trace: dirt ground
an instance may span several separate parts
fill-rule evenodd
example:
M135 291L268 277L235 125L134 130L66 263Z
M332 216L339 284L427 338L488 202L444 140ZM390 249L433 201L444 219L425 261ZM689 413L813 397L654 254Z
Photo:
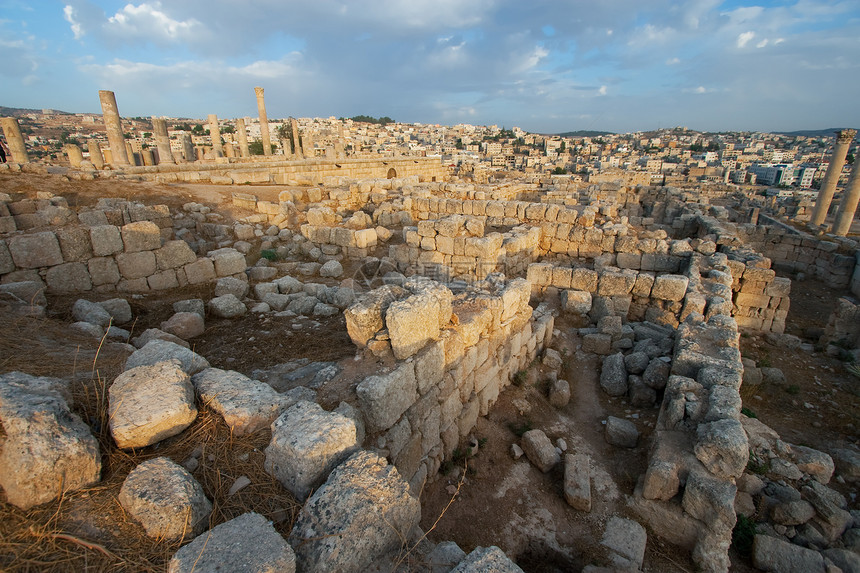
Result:
M422 491L422 527L431 541L455 540L466 552L477 546L499 545L527 572L576 571L603 558L598 542L610 515L634 516L626 503L647 463L647 447L624 450L605 443L602 422L610 415L631 419L641 432L640 446L647 445L657 417L657 408L634 408L599 391L599 358L577 352L579 341L573 327L560 317L553 344L566 358L561 376L571 382L571 404L556 410L546 399L546 373L534 364L523 384L506 389L490 413L473 431L480 444L477 455L456 460ZM288 492L262 470L263 450L271 437L266 430L244 439L233 439L222 420L204 409L189 430L158 445L128 453L116 449L110 436L104 411L106 385L121 371L126 353L69 332L70 308L76 297L50 297L49 317L38 320L0 318L0 371L17 370L74 379L75 410L92 426L105 458L102 484L26 512L7 504L0 494L0 568L10 571L161 571L178 545L148 538L115 501L122 481L136 463L163 454L180 463L196 454L201 462L194 474L215 506L211 522L213 526L248 510L258 511L273 521L283 535L289 532L299 506ZM823 448L858 442L860 399L846 391L848 376L838 358L771 345L764 336L742 336L743 356L784 370L786 384L743 389L744 406L781 434L786 441ZM312 361L336 361L343 371L324 388L319 400L330 409L350 393L355 384L385 361L355 360L356 350L347 336L342 315L324 319L249 315L239 320L206 319L206 332L192 344L214 366L246 373L303 357ZM94 204L98 197L121 197L177 207L195 200L223 213L237 215L229 199L232 191L253 193L261 199L275 200L283 186L170 185L113 181L69 182L56 176L0 176L0 191L13 194L51 191L78 206ZM593 510L589 513L576 512L563 501L561 465L544 475L524 458L514 460L509 447L528 428L542 428L554 442L561 437L570 452L589 454L593 461ZM809 342L823 329L838 292L809 280L793 284L787 330ZM211 286L130 298L135 317L133 336L158 325L172 314L172 302L187 298L212 298ZM695 571L688 552L665 543L651 530L643 571ZM228 492L234 480L243 475L250 477L253 485L231 496ZM749 564L734 555L733 570L749 571ZM346 276L351 276L358 265L347 265Z

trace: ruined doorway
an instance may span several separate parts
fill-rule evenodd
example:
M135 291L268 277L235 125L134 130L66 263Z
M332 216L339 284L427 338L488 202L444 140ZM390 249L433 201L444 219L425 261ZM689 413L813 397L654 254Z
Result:
M397 174L395 169L390 167L387 173L387 179L392 179L397 177Z

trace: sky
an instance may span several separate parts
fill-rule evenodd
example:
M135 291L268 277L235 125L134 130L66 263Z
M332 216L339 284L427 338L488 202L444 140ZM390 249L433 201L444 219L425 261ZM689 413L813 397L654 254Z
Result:
M204 118L212 112L223 118L256 116L255 85L264 87L268 118L385 116L408 123L496 125L546 134L575 130L642 131L678 126L705 131L782 131L860 126L860 0L385 0L153 0L122 2L103 0L0 0L0 106L100 113L98 89L114 90L121 115Z

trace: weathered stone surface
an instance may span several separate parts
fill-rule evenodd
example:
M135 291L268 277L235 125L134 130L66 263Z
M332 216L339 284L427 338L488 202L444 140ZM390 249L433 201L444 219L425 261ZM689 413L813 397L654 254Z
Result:
M697 430L698 440L694 448L696 456L712 474L728 479L739 477L743 472L749 460L749 442L740 421L733 419L723 419L712 422L700 424Z
M129 253L145 251L151 251L161 247L161 238L159 226L150 221L139 221L126 224L121 229L121 234L125 252Z
M446 541L438 544L425 556L425 561L429 569L430 573L448 573L466 557L466 553L453 541Z
M413 528L418 525L421 510L419 502L409 494L409 487L393 466L389 466L383 458L366 451L359 451L333 470L327 481L308 499L294 527L289 539L295 549L299 568L303 571L322 571L362 572L368 569L378 556L397 549L409 538Z
M190 375L192 375L210 366L207 360L189 349L171 341L156 338L149 341L142 347L130 355L125 364L125 371L140 366L151 365L170 360L178 360L183 371Z
M223 277L233 275L245 272L247 263L244 255L236 250L231 248L223 248L208 253L208 256L213 260L215 271L218 277Z
M860 555L855 551L839 548L830 548L822 551L820 555L829 560L835 565L841 569L843 573L860 573Z
M182 370L178 361L172 360L149 365L132 368L120 374L109 388L109 408L111 432L118 446L124 449L148 446L179 433L189 426L197 416L197 409L194 403L194 392L188 375ZM159 341L152 341L148 346Z
M121 488L118 498L121 505L136 521L140 522L149 536L170 541L178 541L199 534L206 526L213 505L206 497L201 486L186 469L166 457L159 457L141 463L129 473Z
M192 376L191 380L202 402L220 414L235 436L247 435L269 426L292 401L288 397L277 392L269 385L259 381L253 380L238 372L221 370L216 368L208 368Z
M570 385L568 381L559 379L551 384L548 398L551 405L560 409L569 403L571 396Z
M296 565L296 557L292 549L284 539L262 515L253 512L244 514L220 525L200 535L190 543L179 549L170 561L168 569L169 573L197 573L221 571L228 571L238 573L295 573Z
M639 570L643 563L647 541L647 532L643 526L634 521L616 516L612 516L607 524L601 543L605 547L610 551L610 559L614 566L621 568L630 567L634 570Z
M54 293L64 294L87 291L92 289L93 283L86 264L79 262L69 262L49 268L46 273L45 280L49 290Z
M214 298L209 301L209 311L215 316L222 318L233 318L244 315L247 311L247 307L233 294L225 294L225 295Z
M357 449L355 424L353 420L335 412L326 412L317 404L305 401L299 401L280 415L272 424L272 439L265 451L266 455L265 468L299 499L305 499L310 492L322 483L334 467Z
M340 262L336 260L330 260L323 264L320 268L319 273L321 277L340 277L343 273L343 268Z
M708 525L710 529L722 532L730 532L736 523L736 515L734 511L734 505L737 489L733 483L716 478L699 468L690 472L682 499L683 508L691 516Z
M679 275L658 275L651 290L651 297L659 300L678 301L684 299L689 281L687 277Z
M657 394L655 390L649 386L645 384L640 376L630 375L628 378L628 396L631 406L638 407L645 407L652 406L656 401Z
M96 303L106 310L110 315L112 319L112 324L117 325L122 325L131 321L133 317L131 307L127 300L120 298L116 298Z
M230 294L234 295L236 298L241 299L247 296L250 288L248 281L231 276L230 276L220 278L217 280L214 292L215 296L218 297Z
M159 270L174 269L196 261L196 256L194 252L186 242L182 240L168 241L160 248L155 251L157 266Z
M78 299L74 304L72 310L72 315L75 320L94 324L104 328L108 326L112 318L109 312L100 305L83 299Z
M383 328L385 314L391 303L399 298L405 296L406 292L403 288L395 285L386 285L372 291L361 297L348 307L344 313L348 332L351 339L357 346L364 347L370 339L374 337L378 331Z
M122 277L126 279L135 279L144 278L154 274L157 271L155 254L151 251L138 251L134 252L127 252L116 255L116 262Z
M632 448L636 447L639 437L639 433L635 426L631 421L618 418L610 415L607 419L605 429L605 438L608 443L619 447Z
M196 313L192 312L178 312L173 315L166 321L161 323L161 330L186 340L201 335L205 330L205 325L203 317Z
M860 454L857 450L845 448L841 448L833 451L833 455L835 463L840 475L846 480L855 482L860 480Z
M760 534L755 536L753 544L753 564L757 569L771 573L824 573L826 569L823 558L818 552L769 536Z
M566 454L565 459L564 482L563 486L565 499L570 506L580 511L590 512L592 504L591 499L591 486L590 457L584 454Z
M825 484L829 483L835 469L834 461L828 454L808 447L796 445L791 446L795 463L800 470L806 474L810 475L820 483Z
M101 460L98 445L89 428L77 415L70 412L68 404L69 394L66 382L58 379L31 376L20 372L11 372L0 375L0 421L6 434L0 446L0 482L9 503L24 509L50 501L64 492L73 491L97 482L100 478Z
M451 570L451 573L523 573L523 570L512 561L507 556L501 549L496 546L478 547L466 556L455 568Z
M216 278L214 265L211 259L207 258L200 258L196 261L188 264L183 267L188 283L194 285L209 282Z
M787 526L793 526L805 523L814 517L815 511L811 504L804 500L792 500L779 503L771 508L771 517L775 523Z
M624 360L624 356L621 352L607 356L603 361L603 365L600 378L600 384L602 389L611 396L622 396L626 394L628 389L627 384L627 373Z
M121 234L119 228L113 225L105 225L90 226L90 237L93 253L97 257L103 257L112 255L121 252L124 248Z
M564 312L580 315L586 315L591 311L592 305L592 294L586 291L563 290L560 299L561 303L561 307Z
M59 243L55 234L51 230L24 235L16 235L7 240L8 249L16 266L23 269L30 269L58 265L64 262Z
M536 429L527 431L523 434L521 444L523 450L531 462L541 471L545 474L561 461L560 457L553 444L542 430Z
M560 353L556 350L551 348L545 348L543 355L542 364L550 370L559 371L563 365L563 360Z
M154 328L145 330L140 336L131 339L131 343L134 347L139 349L142 348L152 340L164 340L178 345L189 350L191 345L188 342L173 335Z
M374 432L390 428L411 405L418 400L417 381L412 363L404 363L395 370L385 375L366 377L356 388L361 410L365 416L369 431Z
M402 360L413 355L431 340L439 337L439 302L429 293L415 294L404 300L392 302L386 311L385 322L389 332L392 349L396 358Z

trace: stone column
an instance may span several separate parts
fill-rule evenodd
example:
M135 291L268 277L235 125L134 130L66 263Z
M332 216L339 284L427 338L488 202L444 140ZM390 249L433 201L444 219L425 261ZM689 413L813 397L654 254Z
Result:
M83 160L82 152L79 146L75 144L64 144L64 150L69 160L70 166L77 169L81 167L81 164Z
M0 120L2 127L11 156L8 160L17 163L29 163L29 158L26 149L26 147L17 119L13 117L5 117Z
M235 128L238 136L238 140L240 151L240 157L249 157L250 153L248 144L246 128L244 118L238 118L236 121L236 126Z
M192 141L191 135L186 132L183 136L182 144L183 152L186 162L192 162L196 161L196 154L195 147Z
M851 175L845 187L843 197L838 210L833 228L833 234L840 236L846 236L849 231L855 216L860 198L860 163L855 161Z
M291 117L290 120L291 129L293 137L293 154L297 157L295 158L300 158L302 154L301 151L301 145L302 143L299 135L299 131L297 121Z
M166 123L164 119L152 117L153 131L156 144L156 148L158 153L158 160L159 164L173 164L176 162L172 152Z
M312 135L309 133L302 136L302 150L304 158L314 158L314 147Z
M114 92L106 90L100 90L99 95L103 116L112 157L112 161L115 166L126 166L130 165L129 155L127 151L119 113Z
M92 139L88 141L88 151L90 156L90 160L96 169L100 170L104 168L105 161L98 141Z
M845 160L848 149L856 134L856 130L850 129L836 131L837 139L824 180L821 185L810 223L814 225L822 225L826 218Z
M264 88L260 87L255 87L259 117L262 141L264 156L271 156L271 144L268 121L264 99Z
M208 114L208 120L211 140L213 151L213 155L216 157L224 157L224 150L221 141L220 130L217 115L213 114Z

